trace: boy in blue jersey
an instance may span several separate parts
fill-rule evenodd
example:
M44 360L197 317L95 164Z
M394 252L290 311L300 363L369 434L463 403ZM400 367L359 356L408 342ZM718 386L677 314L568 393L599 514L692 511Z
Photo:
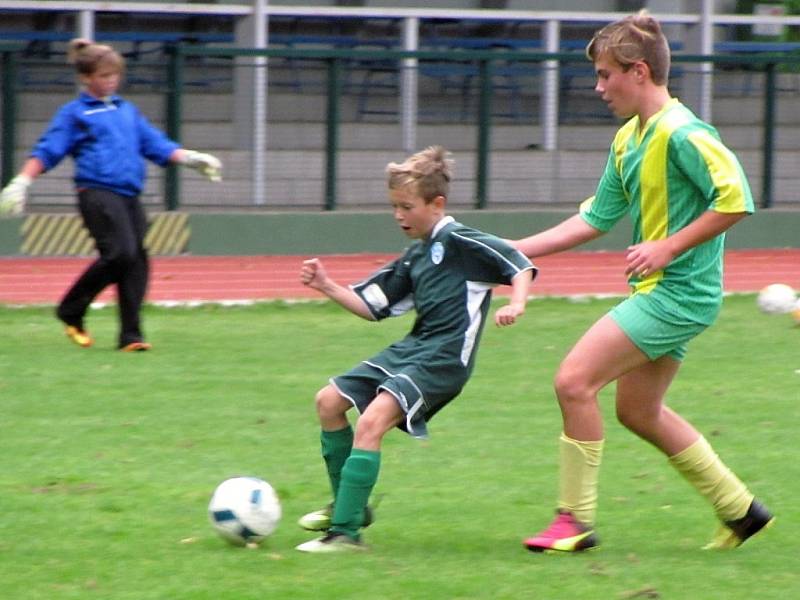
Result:
M149 350L151 346L144 340L140 323L140 311L149 279L149 261L143 243L147 227L147 220L139 196L144 186L146 171L144 158L164 167L171 162L195 168L212 181L220 181L221 162L214 156L182 148L149 123L136 106L116 95L124 69L124 58L111 47L76 38L70 42L68 57L74 64L83 89L77 98L61 107L33 149L22 169L0 193L0 215L21 213L24 209L29 186L37 176L54 168L67 154L73 158L75 166L74 180L83 223L95 242L99 256L74 283L59 303L56 316L64 323L66 335L80 347L90 347L94 341L84 326L85 315L93 299L109 285L117 284L120 325L118 348L125 352Z
M493 319L498 326L511 325L524 313L529 286L535 271L529 260L503 240L457 223L445 213L452 163L443 147L431 147L398 164L392 163L387 166L389 195L396 221L407 236L417 240L402 256L359 283L347 288L330 280L320 259L310 259L302 265L301 280L365 320L379 320L415 309L416 319L410 334L341 376L334 377L315 397L321 428L322 453L333 492L333 504L300 518L301 527L327 533L296 548L302 552L323 553L364 549L359 532L374 519L367 502L379 475L381 438L395 426L415 437L426 437L428 420L461 392L472 371L481 333L488 314L492 286L509 283L512 287L510 302L497 310ZM345 413L354 406L360 415L354 432Z
M593 61L597 77L596 90L615 115L629 120L617 132L597 194L582 204L580 212L555 227L514 243L526 256L535 257L569 249L602 235L627 213L633 221L633 244L628 247L626 271L633 294L589 328L564 359L554 381L564 423L560 441L560 480L557 516L548 529L524 541L527 548L536 552L577 552L599 545L594 529L599 469L603 445L603 425L597 399L600 389L616 380L616 412L621 423L664 453L672 464L713 507L721 525L706 549L734 548L772 522L772 515L723 463L702 435L688 422L665 404L664 398L686 351L686 344L716 320L722 301L722 257L725 231L754 210L749 186L737 158L721 141L715 129L700 120L668 93L669 47L658 23L644 11L600 29L587 46L587 56Z

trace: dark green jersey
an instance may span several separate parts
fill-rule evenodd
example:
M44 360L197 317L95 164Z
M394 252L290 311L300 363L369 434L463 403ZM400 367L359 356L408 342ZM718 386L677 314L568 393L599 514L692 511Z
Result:
M435 382L435 386L462 387L473 367L474 357L489 308L492 288L498 284L509 284L515 276L534 267L526 257L498 237L472 229L445 217L438 223L429 239L417 241L401 256L352 288L365 302L376 319L399 315L413 308L417 311L413 328L407 336L366 362L391 373L396 373L411 365L423 366L435 378L452 380ZM426 388L429 382L418 382Z

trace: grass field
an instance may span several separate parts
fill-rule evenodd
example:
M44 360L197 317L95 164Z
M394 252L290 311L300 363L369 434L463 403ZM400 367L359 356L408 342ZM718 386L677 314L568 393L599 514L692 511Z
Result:
M463 394L431 423L431 440L421 443L399 433L387 435L377 493L383 494L376 524L365 532L370 553L344 556L301 555L292 548L311 536L294 525L298 516L327 502L328 487L319 453L313 395L327 380L406 332L410 325L408 316L372 325L328 303L266 304L250 307L146 308L145 324L154 352L128 355L113 351L117 320L113 307L91 312L89 323L98 345L86 351L69 345L48 308L0 309L4 342L0 348L0 597L11 600L68 599L134 600L357 599L612 599L635 598L750 600L798 598L800 587L797 428L800 417L800 332L787 317L758 314L752 295L727 298L720 322L693 342L669 403L699 427L727 462L779 517L774 527L734 552L710 553L699 550L716 527L712 511L654 450L632 436L613 419L612 389L602 393L607 426L598 528L604 545L598 551L576 556L541 556L524 551L520 541L550 522L556 497L558 412L550 387L557 363L581 332L615 301L535 300L520 323L507 329L487 328L473 379ZM205 515L210 493L221 480L240 473L263 477L277 487L285 515L276 533L258 550L229 547L214 534Z

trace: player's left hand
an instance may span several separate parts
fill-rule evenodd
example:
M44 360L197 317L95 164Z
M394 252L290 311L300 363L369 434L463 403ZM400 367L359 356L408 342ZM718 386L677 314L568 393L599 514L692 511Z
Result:
M222 164L218 158L212 155L191 150L184 150L183 157L183 164L195 169L208 178L211 182L218 182L222 180L221 172Z
M495 314L495 324L498 326L505 326L514 324L516 322L517 318L523 315L526 307L511 303L498 309Z
M654 241L649 241L627 247L625 276L635 275L642 277L647 277L663 269L673 260L674 256L670 245L667 240L658 240Z

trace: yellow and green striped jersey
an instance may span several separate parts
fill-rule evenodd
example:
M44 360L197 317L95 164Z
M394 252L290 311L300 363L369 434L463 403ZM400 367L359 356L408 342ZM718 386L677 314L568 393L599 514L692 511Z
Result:
M626 213L630 214L633 224L633 244L663 239L687 226L707 210L729 213L753 213L754 204L747 180L737 158L722 142L715 128L702 121L676 99L672 99L640 129L639 117L633 117L620 128L613 141L605 171L594 195L581 205L581 213L585 221L601 231L608 231ZM673 306L679 306L703 320L705 311L717 312L722 293L722 258L724 233L679 255L663 270L643 278L632 276L629 281L635 293L650 293L659 289L659 296Z

